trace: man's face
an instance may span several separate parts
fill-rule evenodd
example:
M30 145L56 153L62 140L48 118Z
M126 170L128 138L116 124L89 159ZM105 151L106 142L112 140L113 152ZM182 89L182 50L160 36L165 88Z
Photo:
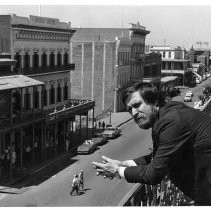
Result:
M134 120L138 125L140 128L144 129L148 129L152 126L153 122L154 119L158 112L158 108L154 105L150 105L145 103L145 102L138 91L137 91L133 93L132 92L131 96L126 102L127 109L132 116Z

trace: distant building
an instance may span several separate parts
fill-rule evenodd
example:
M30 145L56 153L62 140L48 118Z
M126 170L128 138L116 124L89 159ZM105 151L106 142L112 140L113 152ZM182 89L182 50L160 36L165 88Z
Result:
M192 45L191 49L189 51L189 57L191 61L191 66L194 63L200 63L205 67L204 69L204 73L210 71L210 56L211 56L210 52L211 48L208 47L208 44L204 45L200 44L198 44L202 42L198 42L194 45ZM204 42L207 43L209 42Z
M145 54L144 64L144 68L143 81L145 83L151 83L160 88L161 76L161 67L162 63L161 58L161 54L159 53L153 53L155 52L151 53Z
M72 85L71 94L74 98L90 98L96 101L96 116L102 116L110 110L117 112L123 110L124 108L121 98L122 91L131 84L139 81L143 81L145 49L145 41L146 35L150 32L138 23L136 24L132 24L131 28L127 29L117 28L77 28L75 33L71 41L71 60L75 65L75 71L71 73L71 81Z
M149 49L150 52L156 52L161 54L162 58L162 63L161 72L162 76L177 76L179 80L179 84L182 85L184 85L187 79L186 78L187 74L189 70L188 69L190 66L190 61L188 57L188 55L185 49L183 49L180 47L172 48L169 46L151 46Z

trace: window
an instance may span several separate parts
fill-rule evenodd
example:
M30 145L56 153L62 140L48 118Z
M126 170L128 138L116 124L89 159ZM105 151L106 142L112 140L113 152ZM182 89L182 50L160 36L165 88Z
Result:
M42 57L42 66L46 67L47 65L47 56L45 52L43 52Z
M67 82L65 82L64 91L63 90L64 94L63 99L66 100L68 100L68 87Z
M171 52L169 52L169 58L171 58Z
M24 56L24 62L25 60L24 65L25 63L24 68L29 68L30 66L30 58L28 52L26 52Z
M34 108L39 108L39 93L37 89L34 93Z
M57 57L57 65L60 66L61 66L61 54L62 53L58 52Z
M165 58L165 50L163 53L163 58Z
M54 53L52 51L50 54L50 66L55 66L55 62Z
M49 90L50 94L49 93L50 101L49 99L50 103L50 104L54 104L55 102L55 89L53 85L51 85L51 89Z
M60 84L58 84L57 91L57 102L61 102L61 89Z
M162 62L162 69L165 69L165 62Z
M67 65L68 63L68 54L69 53L65 52L64 57L64 65Z
M37 52L35 52L33 56L33 59L34 67L38 67L39 65L39 57Z
M168 62L168 70L171 70L171 62Z
M16 62L16 66L17 68L21 67L21 57L18 52L17 52L15 56L15 60L18 62Z
M44 94L43 92L44 96L44 102L43 102L45 107L46 105L47 107L47 91L48 90L44 89Z
M27 92L24 96L24 106L27 110L28 109L30 108L30 94L28 93Z

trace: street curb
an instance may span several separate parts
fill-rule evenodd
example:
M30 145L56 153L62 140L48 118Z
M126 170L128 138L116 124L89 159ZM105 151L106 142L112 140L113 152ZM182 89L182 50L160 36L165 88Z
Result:
M131 118L119 124L117 127L119 127L125 124L133 119L132 116Z

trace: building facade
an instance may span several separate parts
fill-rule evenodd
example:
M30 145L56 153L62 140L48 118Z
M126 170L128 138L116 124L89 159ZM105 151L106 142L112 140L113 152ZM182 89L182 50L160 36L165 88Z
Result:
M77 98L89 97L96 101L96 117L99 118L110 111L115 112L122 111L124 108L121 98L122 93L130 84L143 80L144 68L145 44L146 35L150 32L138 23L136 24L132 24L131 28L126 29L110 28L77 28L76 32L71 40L71 60L75 65L75 71L71 72L71 78L72 84L71 95Z
M64 154L78 145L82 143L83 139L87 138L89 129L88 120L89 111L94 119L94 102L86 99L80 100L76 100L71 97L70 71L74 71L74 64L70 63L70 40L75 30L70 28L70 23L64 23L54 18L49 18L34 16L26 17L22 17L14 15L0 15L0 34L2 38L2 44L0 57L4 58L4 62L0 67L0 71L1 81L7 81L9 77L13 77L15 83L22 75L26 84L31 80L36 81L41 85L27 85L14 87L7 90L0 88L1 93L8 99L7 102L12 104L8 116L1 115L0 137L1 147L0 154L3 154L5 150L9 150L9 163L10 169L21 169L33 167ZM11 163L12 159L12 152L11 146L16 153L17 159L15 166ZM9 59L16 60L16 63L9 66L5 63L5 59ZM10 174L14 174L18 170L13 170ZM92 128L94 123L92 120Z
M162 58L162 63L161 72L162 76L177 76L179 80L179 85L184 85L188 82L190 78L188 74L187 74L190 70L189 71L190 65L190 61L188 57L188 55L185 49L183 49L180 47L172 48L169 46L153 46L149 48L150 53L151 52L156 52L161 54Z

